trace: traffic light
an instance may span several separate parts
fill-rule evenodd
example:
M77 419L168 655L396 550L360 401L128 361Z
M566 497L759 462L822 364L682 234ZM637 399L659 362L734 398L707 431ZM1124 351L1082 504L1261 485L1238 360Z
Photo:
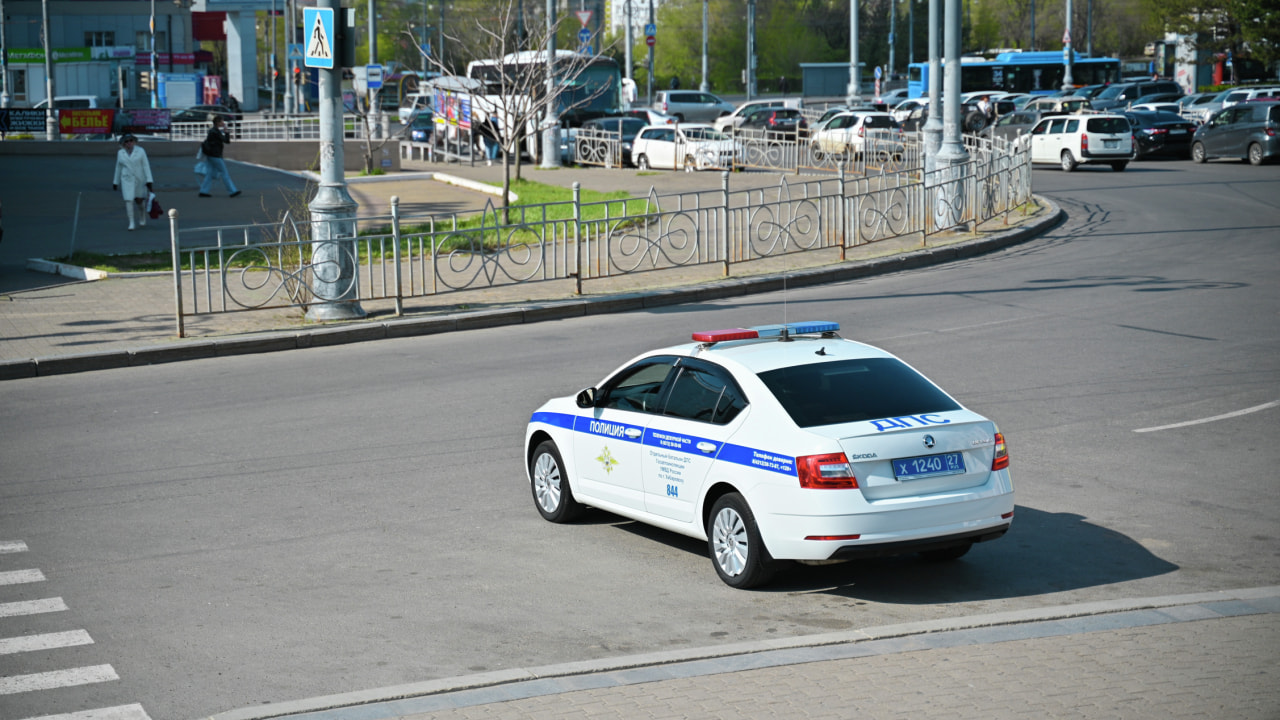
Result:
M293 80L294 84L300 86L303 80L303 75L301 67L295 67L293 71Z

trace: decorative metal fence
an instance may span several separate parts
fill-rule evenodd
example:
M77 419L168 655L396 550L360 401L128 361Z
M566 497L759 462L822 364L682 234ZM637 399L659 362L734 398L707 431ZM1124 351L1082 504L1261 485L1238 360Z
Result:
M341 220L332 228L316 228L320 222L287 217L277 223L187 229L170 221L179 336L186 316L270 308L301 307L336 298L316 297L317 287L332 289L335 241L353 274L339 296L351 300L394 300L398 314L405 298L432 296L458 291L552 280L572 280L578 293L594 279L697 265L718 264L726 277L738 263L827 248L846 248L916 234L924 245L931 234L1005 216L1032 199L1027 149L1000 140L970 139L970 162L925 174L920 164L853 177L840 164L835 173L779 182L775 188L733 191L731 173L722 173L720 188L693 193L663 194L652 188L647 197L584 203L576 183L572 201L500 208L490 203L479 217L401 215L394 197L390 215ZM920 158L917 140L895 139L903 163Z

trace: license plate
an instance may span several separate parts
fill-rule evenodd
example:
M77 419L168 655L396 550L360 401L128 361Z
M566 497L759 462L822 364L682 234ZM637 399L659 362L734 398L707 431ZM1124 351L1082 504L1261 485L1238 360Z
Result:
M959 451L941 454L892 460L895 477L899 480L909 480L927 477L960 474L966 472L962 455Z
M1119 141L1117 140L1104 140L1104 148L1114 148L1118 147Z
M1173 129L1169 131L1171 135L1178 135L1187 134L1187 129Z

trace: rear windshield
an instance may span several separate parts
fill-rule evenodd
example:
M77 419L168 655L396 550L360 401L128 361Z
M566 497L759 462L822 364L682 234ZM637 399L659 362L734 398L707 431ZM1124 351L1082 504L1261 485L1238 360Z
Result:
M1093 133L1125 133L1131 130L1127 119L1120 117L1105 117L1103 118L1089 118L1087 125L1087 131Z
M884 116L874 115L866 117L863 123L864 127L869 128L890 128L898 126L896 122L891 116Z
M900 361L888 357L821 363L783 368L762 373L758 375L799 427L808 427L957 410L958 404L918 373Z

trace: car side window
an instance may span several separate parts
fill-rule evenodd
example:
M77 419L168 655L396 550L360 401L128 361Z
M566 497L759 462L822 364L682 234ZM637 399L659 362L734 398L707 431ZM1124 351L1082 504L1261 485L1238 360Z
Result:
M656 134L649 136L654 139L665 142L675 142L675 132L674 128L662 128Z
M1062 133L1067 121L1060 119L1052 121L1049 131L1052 134L1058 134Z
M667 399L663 415L718 424L728 423L739 414L747 403L738 387L725 372L716 367L686 360L680 367Z
M1067 123L1066 130L1067 133L1075 133L1079 126L1079 120L1071 120Z
M610 380L603 390L597 402L597 407L651 413L656 413L660 411L658 404L664 383L675 365L676 357L664 357L646 359L623 371Z
M1042 122L1034 127L1031 134L1036 135L1042 135L1046 134L1048 130L1049 124L1048 122Z

